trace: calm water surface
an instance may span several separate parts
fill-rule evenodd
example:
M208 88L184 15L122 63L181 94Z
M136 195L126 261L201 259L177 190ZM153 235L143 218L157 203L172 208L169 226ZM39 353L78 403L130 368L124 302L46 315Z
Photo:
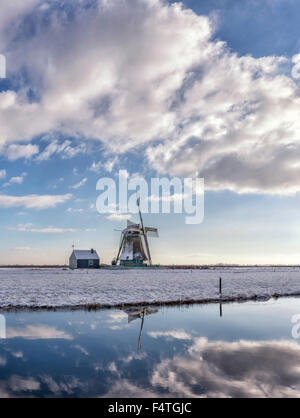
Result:
M223 305L220 317L220 305L199 305L182 308L149 308L145 311L134 309L128 311L114 310L91 312L80 311L72 312L30 312L2 313L6 321L6 338L0 339L0 397L14 396L29 397L96 397L162 397L205 397L300 396L300 340L292 338L292 316L300 314L300 299L290 298L274 301Z

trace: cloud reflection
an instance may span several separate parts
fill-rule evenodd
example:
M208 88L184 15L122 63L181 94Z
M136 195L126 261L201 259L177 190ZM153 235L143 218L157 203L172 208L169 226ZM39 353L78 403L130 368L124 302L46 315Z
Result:
M69 334L64 331L60 330L59 331L56 327L44 325L29 325L25 327L9 327L7 330L7 339L16 338L23 338L32 340L39 339L60 339L71 340L74 338Z
M155 387L161 387L172 396L189 397L300 397L300 347L297 343L285 341L275 342L253 342L249 341L231 342L210 342L205 338L195 338L193 344L189 347L187 356L176 356L172 359L164 359L155 367L150 383Z
M10 378L4 381L0 380L0 398L6 398L15 397L16 393L25 392L32 392L40 390L40 382L36 378L32 377L24 377L16 375L12 375Z
M160 332L158 331L148 332L148 335L153 338L163 337L175 339L184 340L191 340L192 338L192 336L183 330L169 330L171 331Z

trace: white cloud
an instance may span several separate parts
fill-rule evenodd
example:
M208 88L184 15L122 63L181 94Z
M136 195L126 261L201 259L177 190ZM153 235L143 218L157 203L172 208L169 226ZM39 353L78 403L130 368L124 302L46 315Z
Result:
M172 96L180 87L188 69L197 59L196 52L208 38L211 30L209 20L182 9L178 4L171 7L160 1L132 0L115 0L109 4L105 0L100 0L95 8L83 8L81 2L74 5L76 18L66 24L66 19L53 8L50 17L45 25L43 13L37 13L32 16L32 23L36 29L33 36L22 34L22 25L15 36L14 50L8 50L7 57L11 64L10 72L17 72L24 66L29 76L29 81L39 91L41 98L39 103L30 103L23 95L12 92L3 92L0 99L1 116L6 123L0 125L2 129L1 136L4 141L18 140L22 138L30 138L41 133L58 130L75 135L80 132L88 137L101 139L110 148L119 152L158 137L164 137L173 132L176 114L169 109ZM72 51L72 60L68 55L67 51ZM89 26L89 32L82 29ZM8 36L12 35L7 26Z
M24 177L20 176L16 176L18 177L12 177L9 182L11 184L22 184L24 179Z
M12 144L6 149L5 154L7 157L9 161L13 161L17 160L21 158L29 159L40 151L37 145L27 144L29 145L20 145Z
M0 194L0 208L24 207L28 209L36 209L40 210L44 209L53 208L59 204L64 203L69 200L72 196L71 194L61 195L35 195L15 196Z
M116 212L117 213L113 213L106 217L107 220L114 222L122 222L128 220L130 220L132 217L132 215L128 214L124 214Z
M4 38L2 33L8 25L11 25L33 10L36 5L41 1L39 0L14 0L14 2L1 2L0 29L0 51L4 46Z
M7 183L3 184L3 187L7 187L12 185L15 184L23 184L24 179L27 175L28 174L24 172L19 176L15 176L10 178L10 179Z
M77 209L72 208L68 208L67 211L69 213L81 213L85 211L81 208Z
M42 233L47 234L55 234L68 233L72 233L77 232L77 229L69 228L59 228L51 226L43 228L35 228L34 229L33 224L30 223L26 224L19 224L15 227L10 227L7 229L12 230L13 230L21 232Z
M28 246L26 247L17 247L12 250L20 252L24 253L22 252L27 252L32 250L32 247L28 247Z
M115 166L119 161L119 158L117 157L110 159L109 160L105 162L104 167L105 170L110 173L112 172Z
M85 185L85 183L86 183L88 179L87 178L83 178L81 181L71 187L74 189L78 189Z
M292 61L277 57L254 58L250 56L240 56L230 51L224 43L213 40L213 23L208 17L198 16L178 3L170 4L161 0L99 0L93 8L83 8L84 1L73 3L75 17L68 21L65 15L52 8L40 8L38 13L32 13L33 30L28 35L25 25L12 25L11 20L33 8L36 2L28 2L24 8L18 3L19 13L14 14L8 5L11 18L2 18L1 44L5 47L12 74L19 74L21 68L26 70L30 86L38 90L40 100L33 103L26 98L26 87L18 92L7 91L0 93L0 138L4 144L25 140L46 132L58 131L71 136L101 140L107 151L117 154L144 146L149 165L160 173L189 176L197 174L206 179L206 187L211 190L227 189L240 193L293 193L299 191L300 159L300 121L299 116L300 94L295 80L280 68L283 64L291 65ZM29 158L38 152L36 145L15 145L8 145L8 158ZM53 149L61 146L55 141L38 157L45 160L58 151ZM81 152L81 146L66 145L62 154L71 157ZM113 165L110 159L106 168L112 171ZM13 49L9 44L14 37ZM46 22L44 13L50 15Z
M44 150L43 152L38 155L37 160L38 160L42 161L47 160L54 154L58 154L64 151L71 143L71 141L65 141L61 144L56 140L55 140L47 146Z
M102 168L102 164L100 160L97 164L95 161L94 161L89 169L89 170L97 173L100 172L101 168Z
M2 169L4 170L0 170L0 180L6 178L7 173L6 170Z
M72 158L81 153L85 152L86 148L86 144L82 143L78 145L72 146L72 141L68 140L64 141L65 142L61 143L60 144L58 140L53 140L44 150L42 153L37 156L37 160L42 161L48 160L54 155L59 155L64 159Z

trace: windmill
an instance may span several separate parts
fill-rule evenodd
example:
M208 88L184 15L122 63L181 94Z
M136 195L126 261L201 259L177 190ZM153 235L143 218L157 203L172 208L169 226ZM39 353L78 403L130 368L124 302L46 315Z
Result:
M152 266L152 262L148 240L148 237L158 237L158 232L157 228L148 227L144 227L140 206L140 199L137 195L137 203L139 214L140 219L140 223L136 224L128 220L127 223L127 227L121 233L121 237L120 241L119 250L117 256L111 264L116 265L119 263L124 266L144 266L147 262Z

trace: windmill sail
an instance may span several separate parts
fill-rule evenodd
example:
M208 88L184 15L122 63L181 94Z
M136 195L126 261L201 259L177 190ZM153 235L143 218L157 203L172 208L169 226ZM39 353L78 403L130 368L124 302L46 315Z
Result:
M139 212L140 219L141 225L141 229L144 239L145 244L148 257L148 262L149 260L150 265L152 265L152 261L150 253L150 249L149 247L147 234L145 232L142 216L140 208L140 198L138 194L137 195L137 204Z
M158 230L159 229L155 228L145 227L145 233L146 233L148 237L158 238L159 237Z

